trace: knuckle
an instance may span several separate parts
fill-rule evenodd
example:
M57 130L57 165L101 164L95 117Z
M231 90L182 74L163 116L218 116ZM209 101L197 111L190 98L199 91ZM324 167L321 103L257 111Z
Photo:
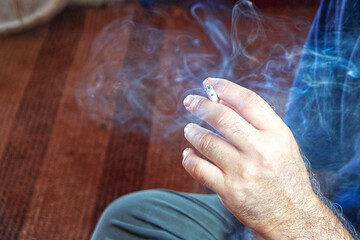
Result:
M259 96L254 92L250 90L246 91L244 98L245 99L244 104L245 106L249 105L258 104L259 102Z
M230 86L230 83L229 82L225 80L220 80L222 81L218 81L214 86L214 88L215 88L217 92L221 93L225 93L226 92L226 88L227 90Z
M233 125L228 128L228 131L231 131L234 136L236 136L241 139L246 140L250 143L252 143L255 141L249 141L253 139L250 137L250 133L246 131L244 131L241 127L236 124Z
M250 183L254 181L259 175L256 170L252 165L248 165L246 171L245 171L242 172L242 177L246 182Z
M290 131L288 130L281 130L283 131L279 131L278 135L278 139L279 138L281 142L288 143L290 143L292 139L292 136Z
M191 170L193 175L201 181L204 182L204 177L202 165L198 163L194 164L192 169Z
M206 99L201 98L197 98L192 105L192 111L195 112L199 111L201 108L205 100Z
M249 133L248 133L240 126L238 122L233 119L234 118L226 114L219 115L217 122L218 127L222 129L223 131L232 133L232 135L241 137L242 138L247 138L249 137Z
M214 145L214 141L213 137L214 137L212 133L208 132L204 134L200 137L200 141L199 144L200 148L206 152L211 151Z
M189 167L189 163L191 160L191 156L190 158L191 153L188 153L183 159L182 164L185 169L187 169L188 165Z
M217 184L218 183L204 180L203 182L202 180L202 184L206 187L214 191L215 187Z
M223 128L228 128L232 126L233 125L232 122L234 121L231 121L232 117L230 116L229 115L226 111L224 111L218 115L217 120L217 124L219 127L225 129Z
M198 162L194 164L193 163L192 167L189 172L194 178L205 186L213 190L216 183L217 182L213 180L215 179L211 179L211 180L206 177L206 169L204 165Z

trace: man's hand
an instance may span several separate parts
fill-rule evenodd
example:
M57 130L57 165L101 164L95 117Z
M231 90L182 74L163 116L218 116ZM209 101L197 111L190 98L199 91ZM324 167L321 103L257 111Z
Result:
M190 95L183 101L186 109L215 128L222 136L203 128L198 125L190 123L184 129L186 139L202 154L213 163L202 158L192 149L185 149L183 161L184 167L192 177L201 182L218 194L224 205L245 225L251 228L267 239L328 239L329 229L333 228L344 238L334 238L335 234L329 235L329 239L352 239L342 225L332 213L317 197L313 192L307 172L296 142L290 130L281 119L263 99L253 92L226 80L209 78L203 83L212 85L221 100L219 104L200 96Z

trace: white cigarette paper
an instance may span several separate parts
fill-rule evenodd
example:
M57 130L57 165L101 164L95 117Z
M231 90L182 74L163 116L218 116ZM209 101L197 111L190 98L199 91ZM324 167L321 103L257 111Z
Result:
M209 99L214 102L219 102L219 99L215 91L211 85L206 85L205 88L205 92L206 92Z

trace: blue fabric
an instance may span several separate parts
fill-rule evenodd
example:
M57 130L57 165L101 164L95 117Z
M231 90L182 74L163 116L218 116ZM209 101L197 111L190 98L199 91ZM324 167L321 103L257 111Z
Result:
M298 67L297 74L290 92L285 121L292 131L303 154L310 160L313 169L324 176L327 184L328 196L342 207L346 216L359 228L360 212L360 193L359 189L360 183L360 83L360 0L325 0L321 3L304 48L304 53Z

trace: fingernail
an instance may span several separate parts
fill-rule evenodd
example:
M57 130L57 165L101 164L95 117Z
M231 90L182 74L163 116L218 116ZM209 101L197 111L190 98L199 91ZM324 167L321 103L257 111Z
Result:
M206 78L203 82L204 83L202 83L205 88L206 82L206 81L210 78Z
M188 95L184 100L184 105L185 107L189 107L194 98L192 95Z
M183 158L187 158L186 157L188 154L190 150L188 149L190 148L186 148L185 150L184 148L183 154Z
M203 81L203 85L205 88L206 83L208 80L212 80L212 84L210 85L213 85L220 79L218 78L209 77L207 78Z

